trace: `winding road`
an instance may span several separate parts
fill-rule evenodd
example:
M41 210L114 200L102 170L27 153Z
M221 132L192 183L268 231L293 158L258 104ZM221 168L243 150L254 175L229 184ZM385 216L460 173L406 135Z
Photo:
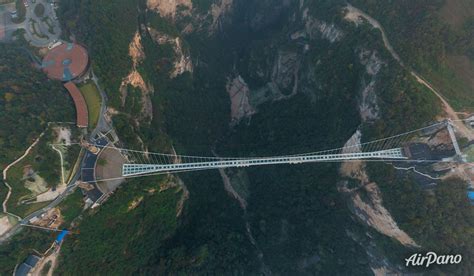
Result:
M382 25L375 19L369 15L353 6L347 3L346 9L347 13L346 18L353 21L356 17L361 17L367 20L373 27L381 31L382 38L384 45L389 52L392 56L402 67L406 68L415 79L421 84L427 88L436 95L443 104L443 108L446 114L454 123L457 129L462 135L470 140L474 140L474 135L466 126L460 119L458 115L459 113L454 110L440 92L435 89L428 81L419 74L412 69L407 67L403 62L400 57L396 52L390 42Z

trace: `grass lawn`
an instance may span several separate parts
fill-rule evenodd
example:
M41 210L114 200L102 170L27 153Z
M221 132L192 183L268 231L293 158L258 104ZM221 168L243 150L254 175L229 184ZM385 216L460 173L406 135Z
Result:
M72 194L68 195L66 199L57 207L59 207L64 218L65 226L65 227L69 227L69 224L77 217L82 213L83 207L83 197L82 193L80 189L76 189Z
M27 156L13 166L8 170L7 181L12 188L12 192L7 205L9 212L16 214L22 217L47 205L49 202L26 204L26 201L30 201L35 200L37 194L39 194L56 185L60 182L60 176L61 170L59 154L51 149L49 143L55 139L55 134L50 126L48 129L45 134L35 146L31 150ZM63 150L64 161L64 165L66 172L70 170L74 163L80 149ZM29 182L28 184L24 178L24 168L29 165L35 173L44 180L37 179L35 183ZM1 188L0 198L5 199L6 191L2 185Z
M7 182L9 183L12 188L12 192L7 205L8 211L23 217L34 211L39 209L43 207L49 203L45 202L41 203L25 204L17 204L22 200L34 198L31 191L25 187L25 183L23 179L23 170L24 166L29 165L35 166L39 165L35 161L35 157L38 153L38 145L36 145L30 152L27 156L18 163L10 168L8 172ZM41 139L39 143L45 143L44 139Z
M466 152L467 156L467 162L474 162L474 145L471 145Z
M93 82L90 81L85 84L80 86L79 87L79 88L86 102L88 110L89 115L89 127L94 129L96 125L100 114L101 102L100 92L98 90L96 86Z

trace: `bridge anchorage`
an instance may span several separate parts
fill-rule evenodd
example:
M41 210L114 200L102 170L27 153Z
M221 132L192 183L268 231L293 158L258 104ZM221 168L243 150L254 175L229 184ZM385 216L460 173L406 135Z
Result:
M443 130L447 132L452 142L452 147L455 151L455 157L461 154L457 142L452 121L444 121L423 128L386 138L364 143L360 143L360 136L351 138L344 146L340 148L316 152L292 155L261 157L253 157L249 158L237 157L230 158L191 156L171 154L154 153L122 149L118 149L127 161L122 166L122 177L132 177L166 173L174 173L209 169L232 168L268 165L283 164L297 164L321 162L369 161L382 162L392 161L419 162L428 162L432 163L441 161L443 160L430 160L420 155L419 151L416 153L411 152L414 144L421 143L420 137L426 137Z

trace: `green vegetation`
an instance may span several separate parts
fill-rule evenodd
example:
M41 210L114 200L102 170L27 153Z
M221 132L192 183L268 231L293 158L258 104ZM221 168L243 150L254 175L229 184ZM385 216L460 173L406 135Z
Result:
M83 202L83 197L82 193L80 189L76 189L72 194L68 195L66 199L58 206L60 208L64 221L64 227L69 227L70 223L82 213L84 203Z
M12 275L16 264L22 263L27 257L27 256L36 252L44 252L47 250L54 240L54 235L53 233L25 227L10 240L4 243L0 247L0 275Z
M89 128L94 129L98 121L100 115L101 105L101 97L97 87L91 80L85 84L80 86L78 86L86 102L88 111L89 121Z
M64 244L60 258L61 264L58 268L58 274L70 274L72 270L76 274L90 274L90 268L94 267L94 273L101 274L152 274L150 268L146 268L147 264L155 260L161 260L162 266L166 265L167 259L161 256L160 249L166 246L166 241L176 230L177 224L176 211L177 203L182 193L173 188L158 193L159 183L164 180L154 177L141 181L135 180L129 181L124 188L117 191L112 200L108 201L94 214L87 215L79 227L80 235L71 236ZM133 203L143 196L143 200L138 202L136 207ZM74 256L82 256L79 263ZM160 267L156 266L152 268L159 271Z
M466 185L460 179L449 179L440 182L432 192L423 191L412 179L410 175L400 176L391 166L370 164L369 168L372 180L379 184L382 191L384 203L396 220L399 226L415 239L426 251L442 252L446 254L461 254L464 260L471 260L474 256L474 207L470 204L466 194ZM467 261L455 266L445 266L434 268L452 274L465 275L472 271L474 263ZM401 263L406 256L401 256L399 260Z
M217 1L214 0L192 0L193 7L197 9L200 13L204 13L208 11L213 3Z
M16 23L20 23L24 21L25 20L26 12L26 8L23 2L23 0L15 0L15 6L17 13L17 18L12 18L12 22Z
M467 155L467 162L474 162L474 145L471 145L467 150L465 154Z
M196 61L193 73L184 73L171 80L168 76L175 58L168 44L158 45L144 29L141 36L146 58L136 69L159 93L152 94L153 116L152 124L137 122L141 108L140 92L129 87L125 112L114 116L114 125L127 148L141 149L144 143L151 152L170 151L171 144L178 153L191 155L254 156L299 153L341 147L361 124L358 107L361 86L371 81L365 67L360 64L359 49L375 50L384 63L375 80L380 116L372 125L364 124L364 139L405 131L431 121L440 110L436 97L414 81L386 52L379 33L365 26L356 28L341 19L340 6L344 1L317 1L308 3L310 10L328 22L335 22L345 33L343 40L332 43L316 35L315 40L290 41L287 36L304 25L300 18L290 19L299 9L297 3L277 3L269 1L253 1L251 9L247 3L237 1L228 21L240 24L222 24L222 32L214 35L201 31L181 36ZM217 274L259 274L263 264L276 274L366 275L370 273L366 249L349 237L348 232L364 237L366 243L376 244L398 263L397 257L406 252L401 245L354 222L343 198L337 189L339 177L338 165L332 164L308 164L295 167L286 165L246 169L247 210L242 210L237 201L229 199L218 171L195 172L180 175L190 194L180 217L176 219L176 205L181 194L172 189L157 193L157 184L164 182L162 178L133 179L116 192L97 212L86 215L79 226L80 233L64 244L58 274L86 274L89 270L83 264L96 268L98 274L151 274L155 275ZM107 81L107 93L117 92L120 81L130 68L127 48L137 24L150 25L172 34L182 26L144 12L135 18L130 11L118 23L111 14L133 3L99 1L92 5L89 0L84 0L76 4L65 2L79 10L80 20L68 23L84 37L84 41L94 49L98 77ZM251 120L244 120L230 129L230 103L226 88L228 79L238 74L245 79L253 93L271 82L287 95L291 92L293 81L286 85L273 78L275 61L287 53L295 55L299 68L298 94L288 99L271 99L261 104ZM384 193L388 201L395 202L399 193ZM436 235L426 237L426 244L436 242ZM253 245L246 230L246 225L257 242ZM192 2L196 5L210 5L210 1ZM140 1L140 11L144 11L144 1ZM383 178L391 176L381 170ZM109 38L107 47L102 37ZM126 31L120 34L116 30L122 28ZM119 100L117 93L109 96Z
M424 86L416 82L407 71L397 66L395 62L391 62L391 70L382 70L381 77L384 81L377 84L378 94L380 100L379 103L380 110L383 110L380 120L376 120L376 123L367 124L364 132L366 135L365 140L367 141L405 132L422 127L433 121L436 116L441 113L441 106L438 98ZM407 114L416 114L416 116L407 116Z
M116 108L121 107L121 102L119 88L123 78L127 75L132 66L131 59L128 54L128 47L137 28L137 20L138 14L137 1L123 0L112 1L104 0L85 0L81 1L73 0L60 1L59 16L66 33L73 30L79 41L87 45L95 74L100 77L100 84L109 98L109 104Z
M469 81L462 77L459 72L454 73L447 63L450 55L467 55L473 65L474 38L472 24L474 17L460 18L462 23L460 27L451 26L441 19L437 12L449 1L433 1L425 0L381 2L365 0L355 0L350 2L376 19L383 25L392 44L405 63L416 70L437 88L455 108L471 110L474 105L474 100L471 95L473 87L469 85Z
M43 267L40 273L40 275L47 275L52 264L52 261L48 261Z
M34 9L34 12L37 17L43 17L45 10L45 8L43 4L42 3L38 3L38 5L37 3Z
M0 148L9 150L0 150L0 165L1 169L22 155L26 149L39 135L47 127L47 122L54 121L71 121L74 113L71 100L64 90L60 82L48 80L44 74L30 66L31 62L22 43L14 44L0 44L0 89L0 124ZM40 174L53 185L58 175L57 153L53 152L45 143L37 148L38 155L49 162L33 162L34 156L30 155L31 163ZM20 185L17 201L23 194L25 188ZM21 178L22 168L15 166L17 171L17 179ZM15 180L15 171L12 176ZM11 201L16 203L15 198ZM10 184L16 186L15 182Z
M50 187L54 187L59 183L60 177L60 160L58 155L49 145L51 134L49 129L38 143L25 158L14 166L9 169L7 181L13 189L7 205L9 211L22 217L43 206L48 203L33 203L37 194L44 192ZM30 175L28 171L35 172Z
M48 39L48 36L37 29L39 26L37 21L33 19L30 19L28 23L30 25L27 27L31 28L33 34L39 38L46 39Z
M20 216L24 216L40 208L45 206L48 202L38 203L33 203L36 199L36 195L44 192L51 187L56 187L60 182L61 170L59 154L53 150L50 144L56 137L51 125L46 131L44 135L26 157L9 169L7 181L12 188L12 193L7 205L9 211ZM79 146L69 146L69 147L55 146L63 153L65 174L66 182L68 177L67 172L70 172L78 156L80 148Z
M156 30L172 36L175 37L179 36L179 32L175 25L171 22L168 20L162 17L157 13L150 10L147 14L147 22L149 22L150 26Z
M51 34L55 34L54 30L54 26L52 25L51 18L47 17L45 17L40 20L45 23L48 27L48 32Z

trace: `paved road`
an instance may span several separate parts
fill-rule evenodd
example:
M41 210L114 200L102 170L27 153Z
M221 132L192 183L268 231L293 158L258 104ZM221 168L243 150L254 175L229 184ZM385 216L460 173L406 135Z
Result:
M32 0L27 0L29 4L29 7L27 7L26 17L25 22L26 38L33 46L42 47L47 46L52 42L59 39L61 32L58 20L54 18L56 18L56 14L54 8L45 0L37 0L36 3L32 3ZM36 6L43 5L44 7L44 14L42 17L38 17L34 12ZM36 31L40 35L36 35L33 29L33 23ZM44 38L39 36L45 36Z
M106 133L111 130L112 130L112 128L105 118L105 114L107 111L107 103L108 99L106 94L99 85L97 76L95 75L93 71L91 71L92 77L92 79L98 89L100 93L101 99L101 105L100 116L96 127L92 132L90 136L91 138L95 138L99 132Z
M382 35L383 42L386 48L390 53L395 60L403 67L410 71L411 75L421 84L423 85L436 95L443 104L444 110L447 114L447 117L451 119L455 125L462 135L470 140L474 140L474 134L468 128L460 119L457 112L454 110L440 92L434 88L432 84L431 84L419 74L412 69L407 67L403 62L400 57L396 52L390 42L388 38L382 25L375 19L361 10L354 7L349 4L347 4L346 8L348 12L353 14L364 18L375 28L379 29Z
M21 224L28 224L29 220L46 212L50 209L55 207L61 203L63 199L67 197L74 189L77 185L77 180L79 179L81 170L78 170L67 186L66 190L50 203L46 206L36 211L22 219L21 221L9 230L4 235L0 236L0 243L4 242L12 236L16 234L21 228Z
M26 9L25 20L21 23L17 24L12 22L10 12L15 10L15 5L14 4L3 5L4 9L2 16L0 18L4 18L2 24L6 34L5 40L8 40L13 32L18 29L25 29L25 39L35 47L45 47L51 44L51 43L60 39L61 31L59 22L56 18L56 14L55 10L47 0L37 0L36 3L32 3L32 0L27 0L28 6ZM44 12L43 16L39 17L35 14L34 10L37 5L44 5Z
M74 189L77 185L77 183L81 176L87 178L86 180L92 182L95 188L94 190L88 191L88 196L92 199L99 199L102 195L102 194L95 184L95 177L94 168L98 156L86 151L80 162L80 167L68 184L66 190L50 203L41 209L34 212L21 220L21 221L2 236L0 236L0 244L18 232L21 228L21 224L27 224L29 220L44 213L60 204ZM94 137L101 131L108 131L113 129L107 122L104 117L107 106L107 98L105 94L98 84L97 79L93 74L93 79L97 86L101 94L102 100L101 112L97 126L91 133L90 137ZM103 146L107 145L108 141L106 138L101 138L94 141L95 145Z

